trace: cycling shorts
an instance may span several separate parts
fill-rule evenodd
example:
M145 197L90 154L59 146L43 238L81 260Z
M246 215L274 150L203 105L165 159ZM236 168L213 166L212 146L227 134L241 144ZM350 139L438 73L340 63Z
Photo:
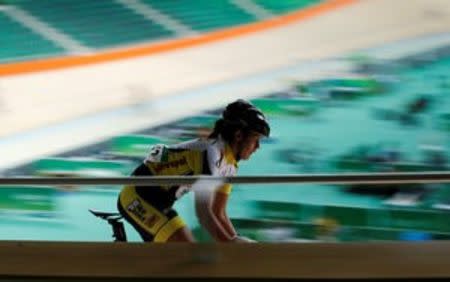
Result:
M168 208L161 210L158 209L144 200L137 194L134 186L125 186L119 195L118 204L118 208L120 212L129 223L133 225L140 234L143 240L147 242L165 242L177 231L187 225L184 222L174 209Z

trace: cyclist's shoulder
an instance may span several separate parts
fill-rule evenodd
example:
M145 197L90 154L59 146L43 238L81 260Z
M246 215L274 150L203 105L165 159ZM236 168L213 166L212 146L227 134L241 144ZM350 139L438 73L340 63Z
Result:
M223 139L220 138L213 140L211 145L208 151L208 161L210 169L213 175L219 175L224 176L231 175L235 175L237 171L237 163L233 153L230 147Z

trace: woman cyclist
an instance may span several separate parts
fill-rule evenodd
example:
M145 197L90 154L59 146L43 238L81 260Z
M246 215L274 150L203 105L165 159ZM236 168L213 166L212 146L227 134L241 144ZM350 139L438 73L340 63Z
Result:
M213 131L206 139L197 139L170 146L160 145L153 146L148 156L131 174L137 176L184 175L199 175L232 176L236 174L239 161L248 159L259 147L260 139L269 136L270 128L263 113L249 102L240 99L227 105L222 114L221 118L216 121ZM190 230L173 208L173 203L192 188L188 186L180 185L173 186L165 185L163 186L125 186L120 193L118 201L118 208L123 217L136 229L145 242L194 242L195 240ZM215 188L209 197L200 197L195 192L195 205L200 224L204 227L215 241L228 242L246 242L251 240L238 235L226 213L226 207L231 188L231 184L225 184Z

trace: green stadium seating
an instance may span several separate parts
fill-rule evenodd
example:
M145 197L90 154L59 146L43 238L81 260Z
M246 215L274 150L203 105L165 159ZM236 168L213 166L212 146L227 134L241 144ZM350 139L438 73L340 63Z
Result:
M169 37L173 36L172 32L157 24L137 14L114 1L66 0L57 1L47 0L34 1L32 0L17 0L16 5L38 17L38 18L70 36L85 46L93 48L102 48L134 43L145 42Z
M145 135L129 134L131 135L123 135L115 137L110 141L111 147L107 151L107 153L117 156L128 157L134 157L143 159L148 153L151 146L155 144L167 144L172 142L167 139L155 136Z
M322 0L281 0L283 1L277 0L253 0L255 3L275 14L282 14L290 12L295 10L307 8L306 7L319 3Z
M197 31L208 31L252 22L256 20L253 16L247 13L227 0L216 0L212 1L208 0L186 1L180 0L167 0L163 1L155 0L142 0L142 2L147 4L156 9L166 14Z
M286 240L291 241L300 239L307 240L328 240L332 237L327 238L324 234L326 226L317 223L313 223L298 221L289 221L247 218L231 218L233 224L240 232L243 235L259 241L280 241L280 237L286 236ZM402 240L407 233L425 234L434 240L446 240L450 239L450 232L425 232L415 231L410 228L391 228L364 226L357 226L337 225L329 228L329 232L334 236L335 240L342 242L347 241L393 241Z
M35 33L19 23L14 21L5 14L0 12L0 63L8 61L9 62L21 59L32 59L42 57L52 56L64 53L63 49L52 42Z
M60 192L52 187L42 186L3 186L0 190L0 210L6 210L20 212L50 212L56 210L55 198Z
M298 97L294 98L259 98L251 100L254 105L258 107L265 113L272 114L301 115L305 115L310 114L319 109L320 104L319 100L313 97Z
M58 158L44 158L36 161L31 164L34 174L39 175L74 176L125 176L130 174L135 165L132 162L123 160L118 161L108 160L102 160L91 158Z
M406 229L434 232L450 232L450 221L448 218L448 212L424 208L415 208L411 209L403 208L378 208L358 207L327 205L317 205L300 203L269 201L256 201L254 204L255 209L254 218L263 219L308 222L312 223L320 219L332 219L339 225L355 227L362 227Z
M83 46L93 49L114 48L127 45L159 41L184 35L176 34L170 28L153 21L115 1L99 0L95 1L85 0L61 0L57 1L47 0L15 0L9 4L25 11L51 27L73 39ZM183 24L189 29L200 32L206 32L254 22L258 20L255 16L227 0L200 0L196 1L176 0L141 0L142 3ZM0 36L1 40L0 61L9 61L26 60L51 56L57 56L69 53L64 48L29 30L18 22L14 22L4 14L0 12ZM304 0L274 1L263 0L256 3L276 14L282 14L320 2L319 0Z

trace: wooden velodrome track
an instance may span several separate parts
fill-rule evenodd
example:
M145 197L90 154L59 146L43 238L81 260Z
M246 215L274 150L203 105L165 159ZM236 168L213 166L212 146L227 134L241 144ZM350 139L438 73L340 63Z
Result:
M448 257L450 253L450 242L402 243L339 243L231 244L188 244L98 243L26 242L0 242L0 281L15 279L38 279L55 280L72 279L85 280L106 279L115 281L133 278L138 279L177 278L192 279L201 278L292 279L315 278L323 279L378 278L450 278L450 263Z
M53 124L58 124L93 113L175 94L184 89L193 89L290 64L324 58L405 38L428 34L450 32L450 0L361 0L357 1L331 1L318 8L306 10L294 16L239 29L211 34L204 37L164 43L156 46L144 46L102 54L96 54L31 63L0 65L0 82L3 110L0 117L3 125L0 129L0 136L6 137ZM101 243L37 242L0 242L0 281L23 280L100 279L117 280L125 278L145 279L170 278L297 278L450 278L450 242L400 243L340 244L327 243L301 244L183 244L161 245ZM150 89L152 95L138 95L130 99L128 88L131 84ZM223 103L227 97L214 97L216 104ZM34 150L31 145L26 150Z

